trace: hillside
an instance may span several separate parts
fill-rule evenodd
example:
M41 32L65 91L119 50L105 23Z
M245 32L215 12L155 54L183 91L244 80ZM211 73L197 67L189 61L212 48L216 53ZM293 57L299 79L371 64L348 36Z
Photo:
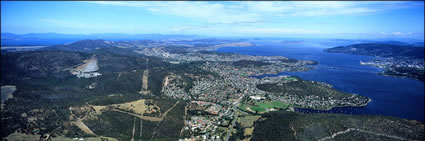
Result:
M418 47L411 45L401 44L397 44L375 43L365 43L363 44L357 44L345 46L341 46L327 49L325 49L326 52L333 53L344 53L360 55L372 56L389 57L405 57L409 58L416 59L424 58L424 48L422 47Z
M399 118L380 116L365 116L353 115L331 114L303 114L299 113L282 111L283 112L272 112L264 115L256 122L252 138L252 141L263 140L290 140L294 141L303 140L364 140L424 140L424 125L416 121L411 121Z

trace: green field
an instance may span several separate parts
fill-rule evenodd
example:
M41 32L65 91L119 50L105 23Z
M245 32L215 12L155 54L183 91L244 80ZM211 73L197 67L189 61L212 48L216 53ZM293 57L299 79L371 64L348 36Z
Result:
M283 80L291 81L295 81L299 80L295 77L285 77L287 78L283 78Z
M250 109L258 112L265 112L266 110L266 109L259 106L251 106Z
M269 108L282 109L286 109L289 105L283 102L279 101L268 101L266 102L255 102L254 104L250 104L246 103L241 105L240 108L244 110L245 110L249 107L252 110L258 112L264 112Z

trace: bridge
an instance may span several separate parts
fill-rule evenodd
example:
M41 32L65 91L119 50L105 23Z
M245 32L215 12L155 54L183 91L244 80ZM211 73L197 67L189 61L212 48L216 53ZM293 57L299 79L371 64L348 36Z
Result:
M359 72L366 73L377 74L380 72L371 71L356 69L344 68L340 67L336 67L322 66L318 66L314 68L317 69L327 70L336 71L351 72Z

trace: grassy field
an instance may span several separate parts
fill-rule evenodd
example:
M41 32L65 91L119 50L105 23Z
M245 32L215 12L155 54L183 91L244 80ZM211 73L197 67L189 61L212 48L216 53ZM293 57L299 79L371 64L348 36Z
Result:
M239 116L238 121L241 125L242 128L252 127L253 126L255 121L259 119L262 116L257 115L253 115L246 113L248 114Z
M287 78L283 78L283 80L290 81L295 81L299 80L295 77L285 77Z
M40 139L40 135L31 135L29 134L17 133L16 132L9 135L9 136L4 139L12 141L19 140L24 140L29 141L38 140Z
M268 101L264 102L256 102L253 104L249 104L247 103L241 104L240 108L243 110L251 112L264 112L271 108L278 109L286 109L289 105L283 102L279 101Z
M161 112L158 110L160 110L158 106L154 105L146 105L145 103L145 99L141 99L141 100L134 101L121 104L114 104L113 106L119 109L126 110L124 111L129 111L136 114L143 115L144 113Z

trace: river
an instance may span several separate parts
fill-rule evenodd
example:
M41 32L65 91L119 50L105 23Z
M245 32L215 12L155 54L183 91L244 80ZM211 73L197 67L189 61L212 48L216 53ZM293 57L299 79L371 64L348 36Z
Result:
M349 107L341 108L335 108L329 111L321 111L305 109L297 109L297 111L304 112L325 112L351 114L361 114L382 115L395 116L424 122L424 82L407 78L400 78L380 75L375 73L368 72L379 72L383 69L369 66L363 66L359 64L360 60L364 61L374 58L369 56L364 56L324 52L323 49L342 45L347 45L350 43L336 42L338 43L327 42L323 40L317 41L310 41L294 44L287 44L274 40L258 40L253 42L257 46L245 47L225 47L215 50L218 52L237 53L249 55L274 56L283 56L303 60L314 60L320 62L315 68L306 72L282 72L276 75L266 75L258 77L288 75L297 76L305 80L312 80L325 82L334 86L334 88L345 92L354 93L372 98L372 100L367 106L360 108L353 108ZM336 68L345 68L343 69L326 69L331 67Z

